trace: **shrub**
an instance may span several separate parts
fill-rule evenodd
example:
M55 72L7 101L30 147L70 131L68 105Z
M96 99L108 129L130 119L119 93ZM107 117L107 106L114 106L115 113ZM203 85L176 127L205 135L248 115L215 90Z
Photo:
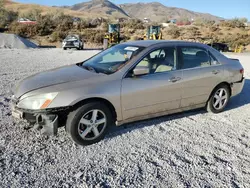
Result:
M56 31L52 33L49 40L51 42L55 42L64 40L68 34L67 32L60 31Z
M134 35L130 37L130 40L134 41L135 40L142 40L142 37L137 35Z
M208 20L203 18L197 18L194 23L194 25L199 26L208 26L209 27L214 25L215 23L216 22L212 20Z
M103 43L104 35L104 33L100 33L98 32L95 34L94 41L92 42L97 43Z
M97 43L102 44L103 42L104 37L106 32L101 30L96 30L86 29L82 34L84 39L88 42L91 43Z
M175 39L179 38L181 34L180 29L176 26L170 26L166 31L166 33L172 37L174 39Z
M18 15L18 13L13 11L7 11L4 7L3 1L1 0L0 1L0 29L2 26L2 28L6 26L12 22L17 19Z
M122 28L127 27L125 28L136 29L145 29L145 27L142 21L138 19L131 19L127 21L122 23L121 26Z
M32 37L37 35L38 34L37 27L36 25L29 25L21 24L16 22L12 22L14 23L10 24L9 28L10 32L14 33L18 35L26 38L28 37Z
M227 27L236 28L245 28L245 25L244 22L245 24L244 20L243 20L236 18L234 19L222 22L219 24L223 27Z
M76 24L76 28L79 30L89 28L90 25L88 21L86 20L80 20L82 21Z
M62 15L58 17L54 20L54 24L57 26L57 30L62 31L67 31L73 28L73 17L66 15Z
M220 30L218 27L214 26L213 26L208 29L212 32L215 32Z
M201 34L198 28L196 27L188 27L186 31L191 37L194 37L202 35Z
M53 32L50 37L50 42L57 42L59 40L59 36L58 32Z
M39 35L39 36L43 36L50 35L53 31L55 28L54 22L52 20L50 15L44 15L46 16L42 16L38 19L37 24L37 31Z

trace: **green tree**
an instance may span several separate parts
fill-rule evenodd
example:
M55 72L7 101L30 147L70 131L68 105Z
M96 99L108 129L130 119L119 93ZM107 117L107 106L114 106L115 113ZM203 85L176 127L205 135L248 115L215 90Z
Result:
M3 0L0 0L0 10L4 8L4 4Z
M247 23L248 21L248 19L246 18L240 18L239 21L241 21L243 23Z
M7 11L5 9L3 0L0 0L0 27L4 27L6 23L6 15Z
M0 27L2 27L2 28L6 26L13 21L17 19L18 15L17 13L13 11L9 11L5 9L4 2L3 0L0 0Z

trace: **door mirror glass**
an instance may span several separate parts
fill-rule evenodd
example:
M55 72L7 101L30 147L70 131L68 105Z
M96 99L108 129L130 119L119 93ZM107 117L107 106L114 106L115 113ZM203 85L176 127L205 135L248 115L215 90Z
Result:
M149 74L149 68L145 66L137 66L133 71L133 75L136 76L146 75Z

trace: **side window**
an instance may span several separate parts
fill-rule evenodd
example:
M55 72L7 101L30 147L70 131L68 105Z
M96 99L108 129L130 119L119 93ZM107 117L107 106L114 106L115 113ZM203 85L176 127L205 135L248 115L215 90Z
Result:
M158 58L160 53L161 53L161 52L160 48L159 50L154 51L151 53L150 54L150 58L153 59Z
M138 63L136 67L139 67L144 66L148 68L149 68L150 75L151 74L162 72L166 72L174 70L176 70L176 49L173 47L166 47L168 48L164 48L156 50L152 52L147 55Z
M181 63L181 68L184 69L199 67L206 67L211 65L210 61L210 57L207 51L201 48L193 47L181 47L180 50L179 59Z

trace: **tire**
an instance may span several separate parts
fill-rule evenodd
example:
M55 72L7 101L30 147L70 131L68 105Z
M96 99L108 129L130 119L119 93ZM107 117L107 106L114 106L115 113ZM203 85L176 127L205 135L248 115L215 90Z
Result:
M114 120L110 111L108 107L103 104L99 102L90 102L92 103L88 103L69 113L66 124L66 131L71 137L73 141L80 145L87 146L85 145L90 145L98 142L103 139L109 128L112 124L113 124ZM97 114L95 119L93 119L94 115L94 113ZM97 125L98 120L100 124L98 125ZM99 132L99 135L96 134ZM92 119L94 120L96 121L92 121ZM105 123L104 121L103 119L105 119Z
M230 91L228 86L224 84L221 84L215 88L211 94L211 95L207 103L206 108L208 112L216 113L220 113L220 112L224 111L224 110L228 103L230 99ZM221 93L222 91L222 95Z
M67 50L68 49L64 47L63 50Z

